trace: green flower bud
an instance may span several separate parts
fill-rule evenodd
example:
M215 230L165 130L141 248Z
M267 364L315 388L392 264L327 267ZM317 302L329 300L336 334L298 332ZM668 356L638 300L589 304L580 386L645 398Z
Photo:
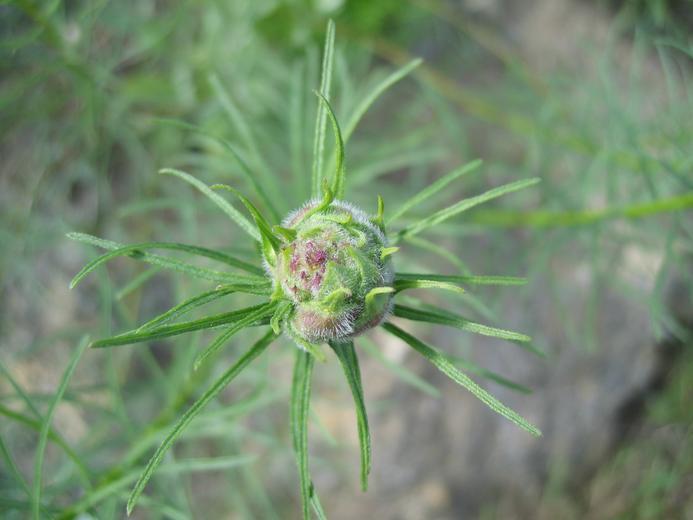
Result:
M282 223L284 241L278 253L273 273L276 291L293 302L293 309L286 323L287 332L300 344L306 342L314 344L329 341L347 340L382 322L390 310L394 275L390 254L394 248L387 248L387 239L381 227L381 219L371 218L363 211L346 202L334 201L327 203L315 199L293 212Z

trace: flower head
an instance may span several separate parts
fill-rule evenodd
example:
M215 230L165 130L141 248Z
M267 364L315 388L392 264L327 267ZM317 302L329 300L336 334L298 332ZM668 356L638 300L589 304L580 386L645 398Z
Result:
M325 205L319 200L312 200L283 220L282 227L293 231L293 239L281 247L272 273L275 285L294 305L294 310L287 323L290 336L312 343L347 340L382 322L389 310L392 298L394 274L386 236L378 223L377 217L369 217L365 212L349 203L337 200Z

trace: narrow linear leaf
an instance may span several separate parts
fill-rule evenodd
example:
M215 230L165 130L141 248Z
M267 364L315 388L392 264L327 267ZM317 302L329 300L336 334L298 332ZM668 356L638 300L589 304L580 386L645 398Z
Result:
M368 421L363 393L362 383L360 369L357 355L352 341L343 343L330 343L330 347L333 349L339 360L352 393L356 412L361 460L361 486L364 493L368 487L368 478L371 468L371 444Z
M440 392L432 385L402 365L392 361L383 355L381 351L372 341L365 337L361 337L360 348L365 350L378 361L387 368L402 381L433 397L440 397Z
M150 264L184 273L195 277L213 281L220 283L232 283L243 279L248 280L247 276L245 277L232 273L228 273L199 267L173 258L140 251L135 251L128 254L131 258L143 261ZM83 233L76 233L72 232L67 234L67 238L112 251L126 247L128 247L122 244Z
M313 149L313 156L311 189L313 197L318 197L322 186L324 154L325 132L327 114L323 104L319 103L317 111ZM327 29L324 46L319 93L327 99L329 99L331 86L334 55L335 26L333 20L328 20Z
M518 392L526 394L531 394L532 390L528 387L515 382L493 371L484 368L466 359L455 356L448 356L448 359L457 366L461 366L466 371L472 373Z
M250 312L245 316L236 322L220 335L203 351L197 356L194 362L194 370L197 370L202 363L210 356L217 352L230 338L244 328L261 319L272 315L278 304L273 302L262 305L258 308Z
M378 84L374 88L370 93L366 95L360 104L356 108L346 124L344 130L344 142L348 141L360 121L371 106L383 93L393 85L405 77L422 63L422 59L418 58L411 61L389 75Z
M398 317L414 321L426 322L436 324L446 325L477 334L520 342L529 342L531 338L523 334L480 324L469 320L446 313L440 313L432 311L424 311L401 305L395 305L393 309L393 314Z
M222 285L213 290L205 292L184 301L140 326L137 330L139 332L148 330L160 326L177 318L201 306L236 292L263 295L269 295L271 291L270 286L244 285Z
M387 220L387 225L389 225L408 211L445 188L449 184L460 177L479 168L484 161L477 159L458 168L440 178L408 200L392 213Z
M197 189L206 196L213 202L243 230L256 241L260 241L260 235L257 229L237 210L226 200L204 183L198 179L185 172L174 169L167 168L159 171L160 174L176 176L187 182Z
M34 469L34 480L31 500L32 506L32 517L36 520L40 519L41 499L42 475L44 456L53 417L57 406L61 400L70 381L80 358L89 345L89 341L86 336L81 341L73 353L64 372L53 399L50 404L48 410L43 419L35 454Z
M218 143L228 151L240 166L240 170L243 176L249 183L255 192L272 215L273 219L278 220L281 218L271 199L267 194L263 187L259 176L253 171L237 149L232 143L197 126L186 123L182 121L162 118L157 118L156 121L170 125L190 130L209 138ZM214 81L219 82L215 76Z
M345 176L344 159L345 154L344 149L344 144L339 124L335 114L327 98L317 91L315 92L322 104L323 104L332 124L335 142L336 152L336 157L335 176L332 185L332 191L337 199L343 198L344 194L344 180Z
M304 520L310 520L310 511L311 497L315 494L310 477L308 461L308 420L310 408L311 381L314 364L314 356L305 351L297 350L292 383L291 415L292 433L293 442L299 474L302 503L302 515Z
M132 255L136 255L140 252L150 249L171 249L185 251L189 253L194 253L219 260L223 258L225 263L230 263L226 260L239 263L236 267L244 266L242 268L258 274L254 276L233 274L233 276L240 281L244 280L248 282L256 282L260 280L264 280L264 277L260 276L261 272L256 266L251 266L226 255L214 251L183 244L158 242L151 242L137 244L127 245L102 255L85 265L70 283L70 288L74 288L77 284L96 268L109 261L120 256ZM221 273L222 276L227 273Z
M277 336L270 330L261 338L226 371L185 413L174 426L151 458L135 485L128 499L127 506L127 514L130 515L146 485L161 462L165 454L182 432L201 410L215 397L242 371L267 348Z
M394 287L397 292L412 289L428 288L441 289L459 293L461 294L465 292L463 288L450 282L426 280L395 280Z
M476 206L506 194L524 189L534 185L542 180L538 178L521 180L494 188L476 196L464 199L425 218L404 228L396 235L395 240L414 235L428 228L441 223L459 214Z
M402 340L427 359L442 372L454 381L468 390L491 409L535 436L541 436L541 431L530 423L516 412L503 404L459 370L441 353L391 323L386 323L382 327L387 331Z
M229 150L240 165L242 170L274 218L278 220L280 216L274 203L277 195L277 183L273 181L272 172L260 149L250 126L216 75L210 75L210 82L224 110L237 130L247 149L249 150L256 168L260 172L253 172L235 148L225 141L221 143ZM264 190L263 185L270 188L273 196L268 196Z
M311 494L310 492L311 500L311 504L316 515L319 520L327 520L327 517L321 504L318 496L315 490L314 486L311 481Z
M693 191L683 194L648 202L619 207L613 207L597 210L586 210L570 212L538 211L523 212L515 211L481 211L472 218L474 222L486 225L515 228L520 227L532 227L543 228L591 225L602 221L622 218L634 220L658 214L688 210L693 208Z
M139 288L160 271L156 266L145 270L140 273L128 283L115 293L115 300L123 300L127 296Z
M264 256L269 261L273 260L281 245L280 239L274 233L271 226L251 201L236 189L226 184L214 184L211 189L224 189L231 192L237 196L251 214L260 233L262 239Z
M481 285L516 286L527 284L527 279L522 277L500 276L473 276L445 275L422 273L396 273L395 282L414 281L434 281L456 283L460 284Z
M165 338L199 330L208 329L226 325L233 323L243 318L249 313L258 309L267 304L261 304L248 308L214 315L196 320L158 327L148 330L139 331L135 330L124 333L92 342L91 348L102 348L137 343ZM263 320L257 320L258 324Z

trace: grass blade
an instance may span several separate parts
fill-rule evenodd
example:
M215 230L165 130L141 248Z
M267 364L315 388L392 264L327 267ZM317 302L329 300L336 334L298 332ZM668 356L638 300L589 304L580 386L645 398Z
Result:
M311 497L315 494L310 477L308 463L308 420L310 407L311 380L314 363L314 356L307 352L301 350L297 350L292 383L291 400L291 415L292 437L299 475L302 503L302 515L304 520L310 520L310 511Z
M155 452L137 481L127 501L127 514L130 515L139 497L167 451L187 426L204 407L215 397L242 371L256 358L263 352L277 336L270 330L244 354L194 403L178 421Z
M21 473L14 459L0 432L0 453L5 463L5 466L9 474L29 498L31 498L31 491L24 477Z
M210 356L217 352L232 336L244 328L249 326L253 323L265 317L272 315L278 304L273 302L262 305L253 310L232 325L224 332L220 335L203 351L197 356L194 362L194 369L197 370L202 363Z
M462 284L479 285L514 286L525 285L528 279L522 277L500 276L470 276L448 275L409 273L396 273L395 282L414 281L432 281L456 283Z
M316 94L323 105L331 121L334 135L336 151L336 159L335 176L332 185L332 191L335 198L340 199L344 197L344 180L345 176L344 159L345 154L344 149L344 144L340 127L335 114L328 100L320 93L316 91Z
M142 271L128 283L116 292L114 296L116 300L122 300L130 294L138 289L148 281L160 271L160 269L156 267L152 267Z
M344 142L347 142L353 133L357 125L373 103L390 87L408 75L412 71L422 63L423 59L417 58L392 73L380 82L362 101L354 111L344 128Z
M148 242L123 246L99 257L86 264L73 279L70 283L70 289L74 288L77 284L96 268L109 261L120 256L133 255L137 256L142 251L150 249L170 249L183 251L219 260L224 259L225 263L239 267L243 264L243 268L257 274L252 276L246 275L239 275L228 273L240 282L244 281L249 283L264 280L260 269L256 267L219 252L185 244L162 242Z
M177 318L201 306L233 293L239 292L244 293L267 295L271 294L271 287L256 286L250 285L223 285L213 290L205 292L184 301L140 326L136 331L141 331L150 330L155 327L160 326Z
M34 468L34 478L31 501L32 507L32 518L36 520L40 519L41 499L42 473L44 456L53 417L56 408L63 396L81 356L87 348L89 344L88 338L84 337L80 342L78 346L73 353L59 384L54 397L43 419L35 455Z
M357 355L355 351L353 341L342 343L330 343L331 348L333 349L339 360L351 390L356 411L357 423L359 439L361 460L361 486L363 491L366 491L368 486L368 477L371 467L371 444L368 421L363 393L362 383L360 369Z
M196 320L163 326L147 330L140 331L138 329L107 338L102 339L92 342L91 348L103 348L155 340L178 335L199 330L208 329L230 324L242 319L249 313L258 309L267 304L261 304L256 306L240 310L233 311L210 316ZM257 323L263 320L256 320Z
M426 188L421 191L401 205L394 213L390 215L387 221L388 225L414 207L420 204L427 199L440 191L453 181L462 176L475 170L481 165L483 161L477 159L452 171L439 179Z
M173 258L140 251L129 252L129 257L139 260L161 267L181 272L199 278L213 281L221 283L232 283L237 279L238 275L199 267ZM88 234L71 232L66 235L71 239L105 249L113 251L127 246L116 242L99 238Z
M442 372L454 381L468 390L491 409L535 436L541 436L541 431L513 410L503 404L467 376L461 372L441 353L391 323L386 323L382 327L387 331L402 340L427 359Z
M393 309L393 314L398 317L414 321L419 321L450 326L470 332L482 335L515 341L524 342L529 342L531 338L523 334L515 332L484 325L470 321L464 318L455 316L447 313L440 313L432 311L424 311L401 305L395 305Z
M323 167L324 155L325 131L327 114L323 104L319 102L317 111L313 149L313 157L311 191L313 197L318 197L321 191L323 174L322 169ZM324 46L320 85L319 92L324 98L329 100L332 76L332 71L334 59L335 26L333 20L328 20L326 36Z
M521 190L537 184L542 179L536 178L521 180L494 188L476 196L464 199L425 218L404 228L396 236L396 240L409 236L414 235L428 228L441 223L463 212L476 206L506 194Z
M197 189L206 196L213 202L230 218L236 223L250 236L256 241L260 241L260 235L257 229L237 210L226 200L204 183L198 179L185 172L174 169L167 168L159 171L160 174L176 176L187 182Z

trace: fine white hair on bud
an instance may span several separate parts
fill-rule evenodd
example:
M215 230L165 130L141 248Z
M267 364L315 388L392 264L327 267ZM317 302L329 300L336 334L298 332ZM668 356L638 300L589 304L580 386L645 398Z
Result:
M282 223L282 228L290 230L277 255L276 265L271 269L276 292L293 303L293 309L286 319L287 332L299 342L318 343L326 341L345 341L383 322L391 308L394 274L391 257L388 253L388 243L380 222L352 204L335 200L326 205L319 200L311 200L287 216Z

